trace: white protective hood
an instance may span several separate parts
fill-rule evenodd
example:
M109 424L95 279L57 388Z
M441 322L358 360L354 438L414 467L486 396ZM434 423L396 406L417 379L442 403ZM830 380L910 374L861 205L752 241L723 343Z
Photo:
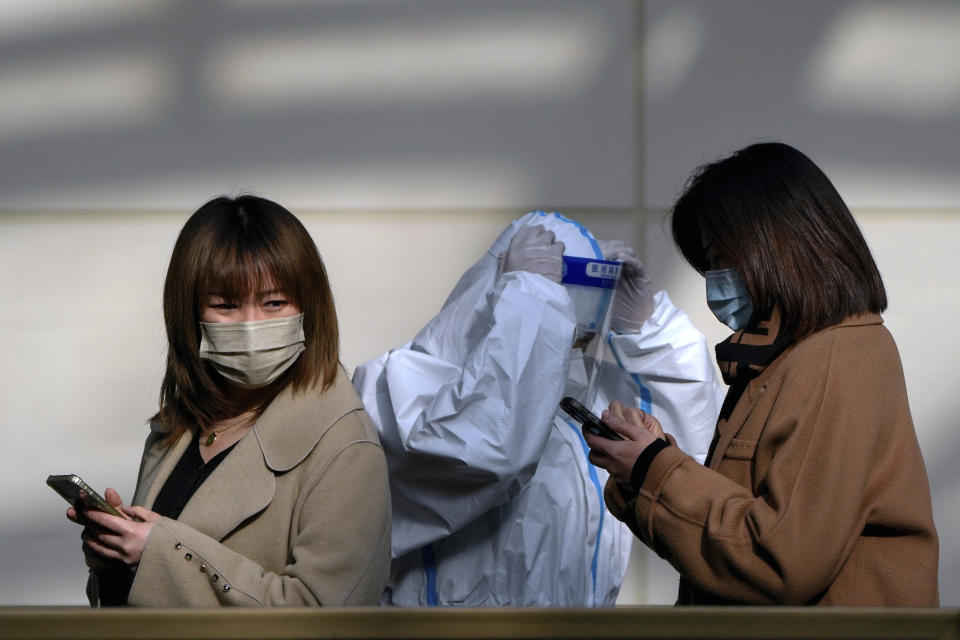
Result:
M555 239L564 244L564 256L603 260L603 253L597 241L589 231L579 223L554 212L534 211L516 220L504 229L493 243L487 253L464 274L444 304L441 311L413 340L412 346L439 355L449 362L458 362L476 345L477 335L467 330L479 318L484 317L482 310L487 306L487 297L495 290L500 274L500 257L508 250L511 240L521 227L539 225L554 233ZM584 352L580 350L570 350L571 366L565 367L568 377L563 395L571 395L588 404L594 400L594 390L589 388L592 376L583 358ZM574 321L596 315L595 309L576 308L577 301L573 298L566 305L572 312ZM603 357L605 346L601 340L597 340L588 351L590 356ZM536 341L532 334L516 336L517 345L533 345ZM536 313L539 302L534 298L529 302L527 311ZM529 273L521 276L536 282L543 280ZM528 330L543 330L535 325L526 324ZM575 334L571 334L570 345L575 342ZM564 287L570 297L572 287ZM562 297L557 289L552 294ZM518 277L522 274L511 274Z
M354 384L380 435L389 465L393 514L393 568L384 601L395 604L586 606L613 604L624 572L632 534L606 512L601 492L607 473L588 464L582 434L558 412L559 400L578 386L577 350L571 348L576 324L575 308L565 287L528 272L499 273L499 258L520 226L541 224L566 245L565 255L602 258L600 246L584 227L559 215L533 211L509 225L478 261L464 274L437 315L410 342L356 368ZM601 370L599 394L593 410L615 398L650 410L693 456L706 452L723 397L708 348L686 317L660 292L648 333L607 336L609 361ZM687 406L695 415L695 424L684 420Z

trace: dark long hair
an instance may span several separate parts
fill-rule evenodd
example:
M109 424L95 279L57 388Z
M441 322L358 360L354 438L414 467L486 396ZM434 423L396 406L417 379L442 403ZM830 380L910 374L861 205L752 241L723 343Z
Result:
M339 336L335 307L322 259L308 232L294 215L275 202L249 194L235 198L218 197L202 205L185 223L174 246L164 285L163 306L168 343L167 364L160 394L160 411L155 417L163 423L170 443L190 428L209 428L217 421L253 409L259 414L288 385L296 392L317 385L324 389L333 384L339 360ZM245 395L255 400L253 406L239 406L227 383L199 355L201 301L213 293L239 301L268 287L282 291L302 312L306 349L287 373L262 391Z
M885 289L878 268L855 220L830 180L806 155L784 143L761 143L748 146L722 160L702 166L694 174L673 207L672 228L675 243L689 264L702 274L710 267L702 238L708 238L745 281L757 312L779 307L781 315L781 330L796 339L835 324L852 315L883 312L887 304Z

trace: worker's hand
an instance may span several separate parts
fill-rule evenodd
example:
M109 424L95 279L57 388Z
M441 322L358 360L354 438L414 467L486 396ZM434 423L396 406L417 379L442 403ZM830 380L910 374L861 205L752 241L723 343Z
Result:
M641 261L635 257L634 251L620 240L600 242L605 259L621 261L622 267L611 314L611 327L618 333L637 333L653 312L652 285Z
M554 233L545 229L543 225L521 227L513 237L506 252L500 257L500 269L501 273L513 271L526 271L541 275L558 284L561 282L563 266L562 258L565 247L564 243L556 241Z

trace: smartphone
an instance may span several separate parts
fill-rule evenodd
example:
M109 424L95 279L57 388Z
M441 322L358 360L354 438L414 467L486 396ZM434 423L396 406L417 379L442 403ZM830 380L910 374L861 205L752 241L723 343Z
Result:
M602 437L613 440L623 440L623 437L603 422L595 415L574 398L570 397L564 397L560 403L560 408L564 411L572 418L581 424L589 432Z
M111 505L98 493L94 490L80 477L74 474L48 476L46 483L72 505L81 508L99 510L126 519L126 516Z

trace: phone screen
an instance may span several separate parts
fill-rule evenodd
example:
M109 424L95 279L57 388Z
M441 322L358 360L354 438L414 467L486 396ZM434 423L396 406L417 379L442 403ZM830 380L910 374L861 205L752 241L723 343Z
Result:
M621 436L575 399L571 397L564 397L560 403L560 407L572 418L578 422L589 432L602 437L613 440L624 440Z

